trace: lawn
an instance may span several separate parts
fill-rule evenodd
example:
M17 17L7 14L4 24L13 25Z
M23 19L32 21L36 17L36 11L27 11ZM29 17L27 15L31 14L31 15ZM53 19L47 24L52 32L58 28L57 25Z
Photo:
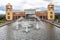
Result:
M0 15L0 24L4 23L5 21L5 15Z

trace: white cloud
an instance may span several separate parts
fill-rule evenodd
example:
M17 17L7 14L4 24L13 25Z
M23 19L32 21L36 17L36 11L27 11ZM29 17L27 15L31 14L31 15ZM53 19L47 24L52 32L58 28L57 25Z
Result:
M11 3L13 5L13 9L23 10L24 9L34 8L38 8L42 7L47 8L47 6L49 2L53 2L55 5L56 6L60 6L60 1L58 0L0 0L0 6L4 6L8 3Z
M0 14L5 14L5 11L0 10Z
M47 7L45 6L48 2L41 0L3 0L5 1L1 0L0 1L1 2L0 5L4 5L4 6L8 3L10 3L14 6L20 6L24 8L26 7L27 8L26 6L28 6L28 8L33 7L31 8L36 7L44 6Z

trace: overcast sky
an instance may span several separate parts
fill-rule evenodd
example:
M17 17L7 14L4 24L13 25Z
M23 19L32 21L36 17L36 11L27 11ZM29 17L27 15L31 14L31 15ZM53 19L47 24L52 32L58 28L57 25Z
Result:
M0 0L0 14L5 14L5 6L7 3L11 3L12 6L13 4L13 10L16 11L20 11L26 9L30 9L43 10L47 10L47 6L50 2L54 3L55 7L55 12L58 13L60 12L59 9L60 11L60 0Z

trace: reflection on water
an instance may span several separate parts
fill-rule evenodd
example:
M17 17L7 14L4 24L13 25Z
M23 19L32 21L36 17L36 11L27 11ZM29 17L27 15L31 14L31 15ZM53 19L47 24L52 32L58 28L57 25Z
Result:
M47 28L48 30L47 29L49 40L56 40L55 30L56 30L54 26L53 25L48 23L47 25L49 26Z
M31 23L29 24L30 25L30 27L25 26L25 27L22 27L22 25L21 24L18 24L17 26L16 22L8 25L7 25L0 28L0 40L60 40L60 29L48 23L46 23L41 21L39 22L39 21L38 22L32 22L32 21L30 21ZM26 27L28 28L29 31L27 34L25 30L26 30ZM24 22L28 22L28 21L24 21ZM18 29L16 29L17 27L18 26ZM19 23L22 23L23 21ZM22 24L25 25L25 24ZM38 27L35 27L38 26ZM37 24L37 23L39 23ZM36 28L37 28L37 29ZM39 28L39 29L38 28ZM38 29L38 30L37 29Z

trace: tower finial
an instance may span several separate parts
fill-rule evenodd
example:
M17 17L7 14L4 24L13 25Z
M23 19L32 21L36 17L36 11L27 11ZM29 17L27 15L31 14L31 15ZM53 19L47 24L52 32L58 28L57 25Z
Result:
M9 3L5 6L10 5L12 4Z
M54 5L51 1L48 5Z

